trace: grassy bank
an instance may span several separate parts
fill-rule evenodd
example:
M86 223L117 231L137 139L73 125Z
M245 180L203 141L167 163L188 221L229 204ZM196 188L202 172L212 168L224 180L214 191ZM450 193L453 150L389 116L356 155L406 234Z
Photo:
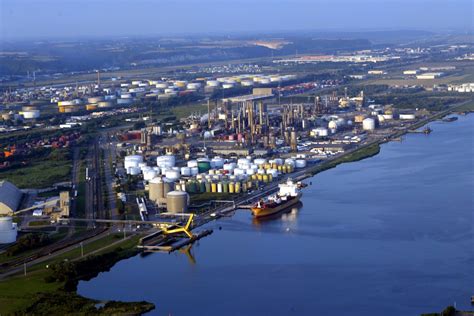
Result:
M472 101L461 106L457 108L456 107L456 112L474 112L474 100L472 100Z
M138 315L154 309L154 305L146 302L133 302L127 303L111 301L107 302L102 302L77 295L76 290L79 280L88 280L96 276L99 272L107 271L117 262L135 255L139 252L135 247L139 237L134 237L121 241L118 235L109 235L84 246L85 257L81 257L80 246L68 252L47 261L28 268L27 275L17 275L0 282L0 314L24 314L47 315L82 314L89 315L99 314L104 315L117 314ZM104 249L107 245L111 247Z
M333 168L342 163L345 163L357 161L374 156L380 152L380 145L377 143L361 148L341 157L321 164L314 167L314 168L309 171L314 175L323 171Z

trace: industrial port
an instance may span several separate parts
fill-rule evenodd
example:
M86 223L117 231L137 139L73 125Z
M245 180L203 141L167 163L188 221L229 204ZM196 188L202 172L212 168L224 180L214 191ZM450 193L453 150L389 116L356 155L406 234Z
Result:
M30 58L38 64L20 73L13 72L0 76L0 282L36 277L46 284L75 291L79 281L94 278L99 272L108 270L120 260L157 251L164 256L175 251L188 254L192 244L216 237L209 225L243 212L259 226L268 216L284 212L298 204L304 206L305 190L318 180L317 174L341 164L364 159L376 155L383 143L403 141L406 134L413 133L425 138L438 131L430 124L435 121L449 123L458 120L452 113L464 114L473 111L472 44L455 38L452 44L425 43L423 36L416 42L386 44L372 39L375 44L357 38L328 40L288 36L280 38L183 38L175 42L165 39L103 42L107 54L129 52L102 65L90 62L77 68L41 68L34 53L11 52L0 55L8 63ZM158 52L154 59L140 55L146 49ZM68 61L70 56L62 51L53 58ZM141 313L155 308L141 301ZM87 44L78 43L64 44L65 50ZM196 55L181 53L189 49ZM0 294L0 305L6 300Z

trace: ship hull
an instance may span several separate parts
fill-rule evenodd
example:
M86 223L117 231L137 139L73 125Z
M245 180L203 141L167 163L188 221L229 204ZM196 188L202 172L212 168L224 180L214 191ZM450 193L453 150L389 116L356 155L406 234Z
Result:
M299 201L301 197L301 193L300 193L296 196L291 198L285 202L278 205L274 207L267 207L261 208L255 207L251 209L252 212L255 218L265 217L270 215L275 214L299 202Z

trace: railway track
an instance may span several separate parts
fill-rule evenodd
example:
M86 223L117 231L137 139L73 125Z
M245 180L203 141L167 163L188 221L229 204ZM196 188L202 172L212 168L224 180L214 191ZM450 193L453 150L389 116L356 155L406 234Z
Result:
M2 263L0 266L2 269L10 269L15 268L24 264L43 257L48 256L59 251L82 242L98 236L108 231L108 228L97 228L93 230L89 231L82 235L75 238L67 238L61 241L44 247L36 253L23 257L19 258L6 262ZM1 273L6 272L5 270Z

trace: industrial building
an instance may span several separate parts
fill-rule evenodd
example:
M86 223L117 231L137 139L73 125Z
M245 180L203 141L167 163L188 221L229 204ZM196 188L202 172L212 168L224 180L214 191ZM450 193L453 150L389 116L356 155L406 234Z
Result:
M2 180L4 181L0 181L0 215L6 215L16 211L20 205L23 193L14 185L8 181Z

